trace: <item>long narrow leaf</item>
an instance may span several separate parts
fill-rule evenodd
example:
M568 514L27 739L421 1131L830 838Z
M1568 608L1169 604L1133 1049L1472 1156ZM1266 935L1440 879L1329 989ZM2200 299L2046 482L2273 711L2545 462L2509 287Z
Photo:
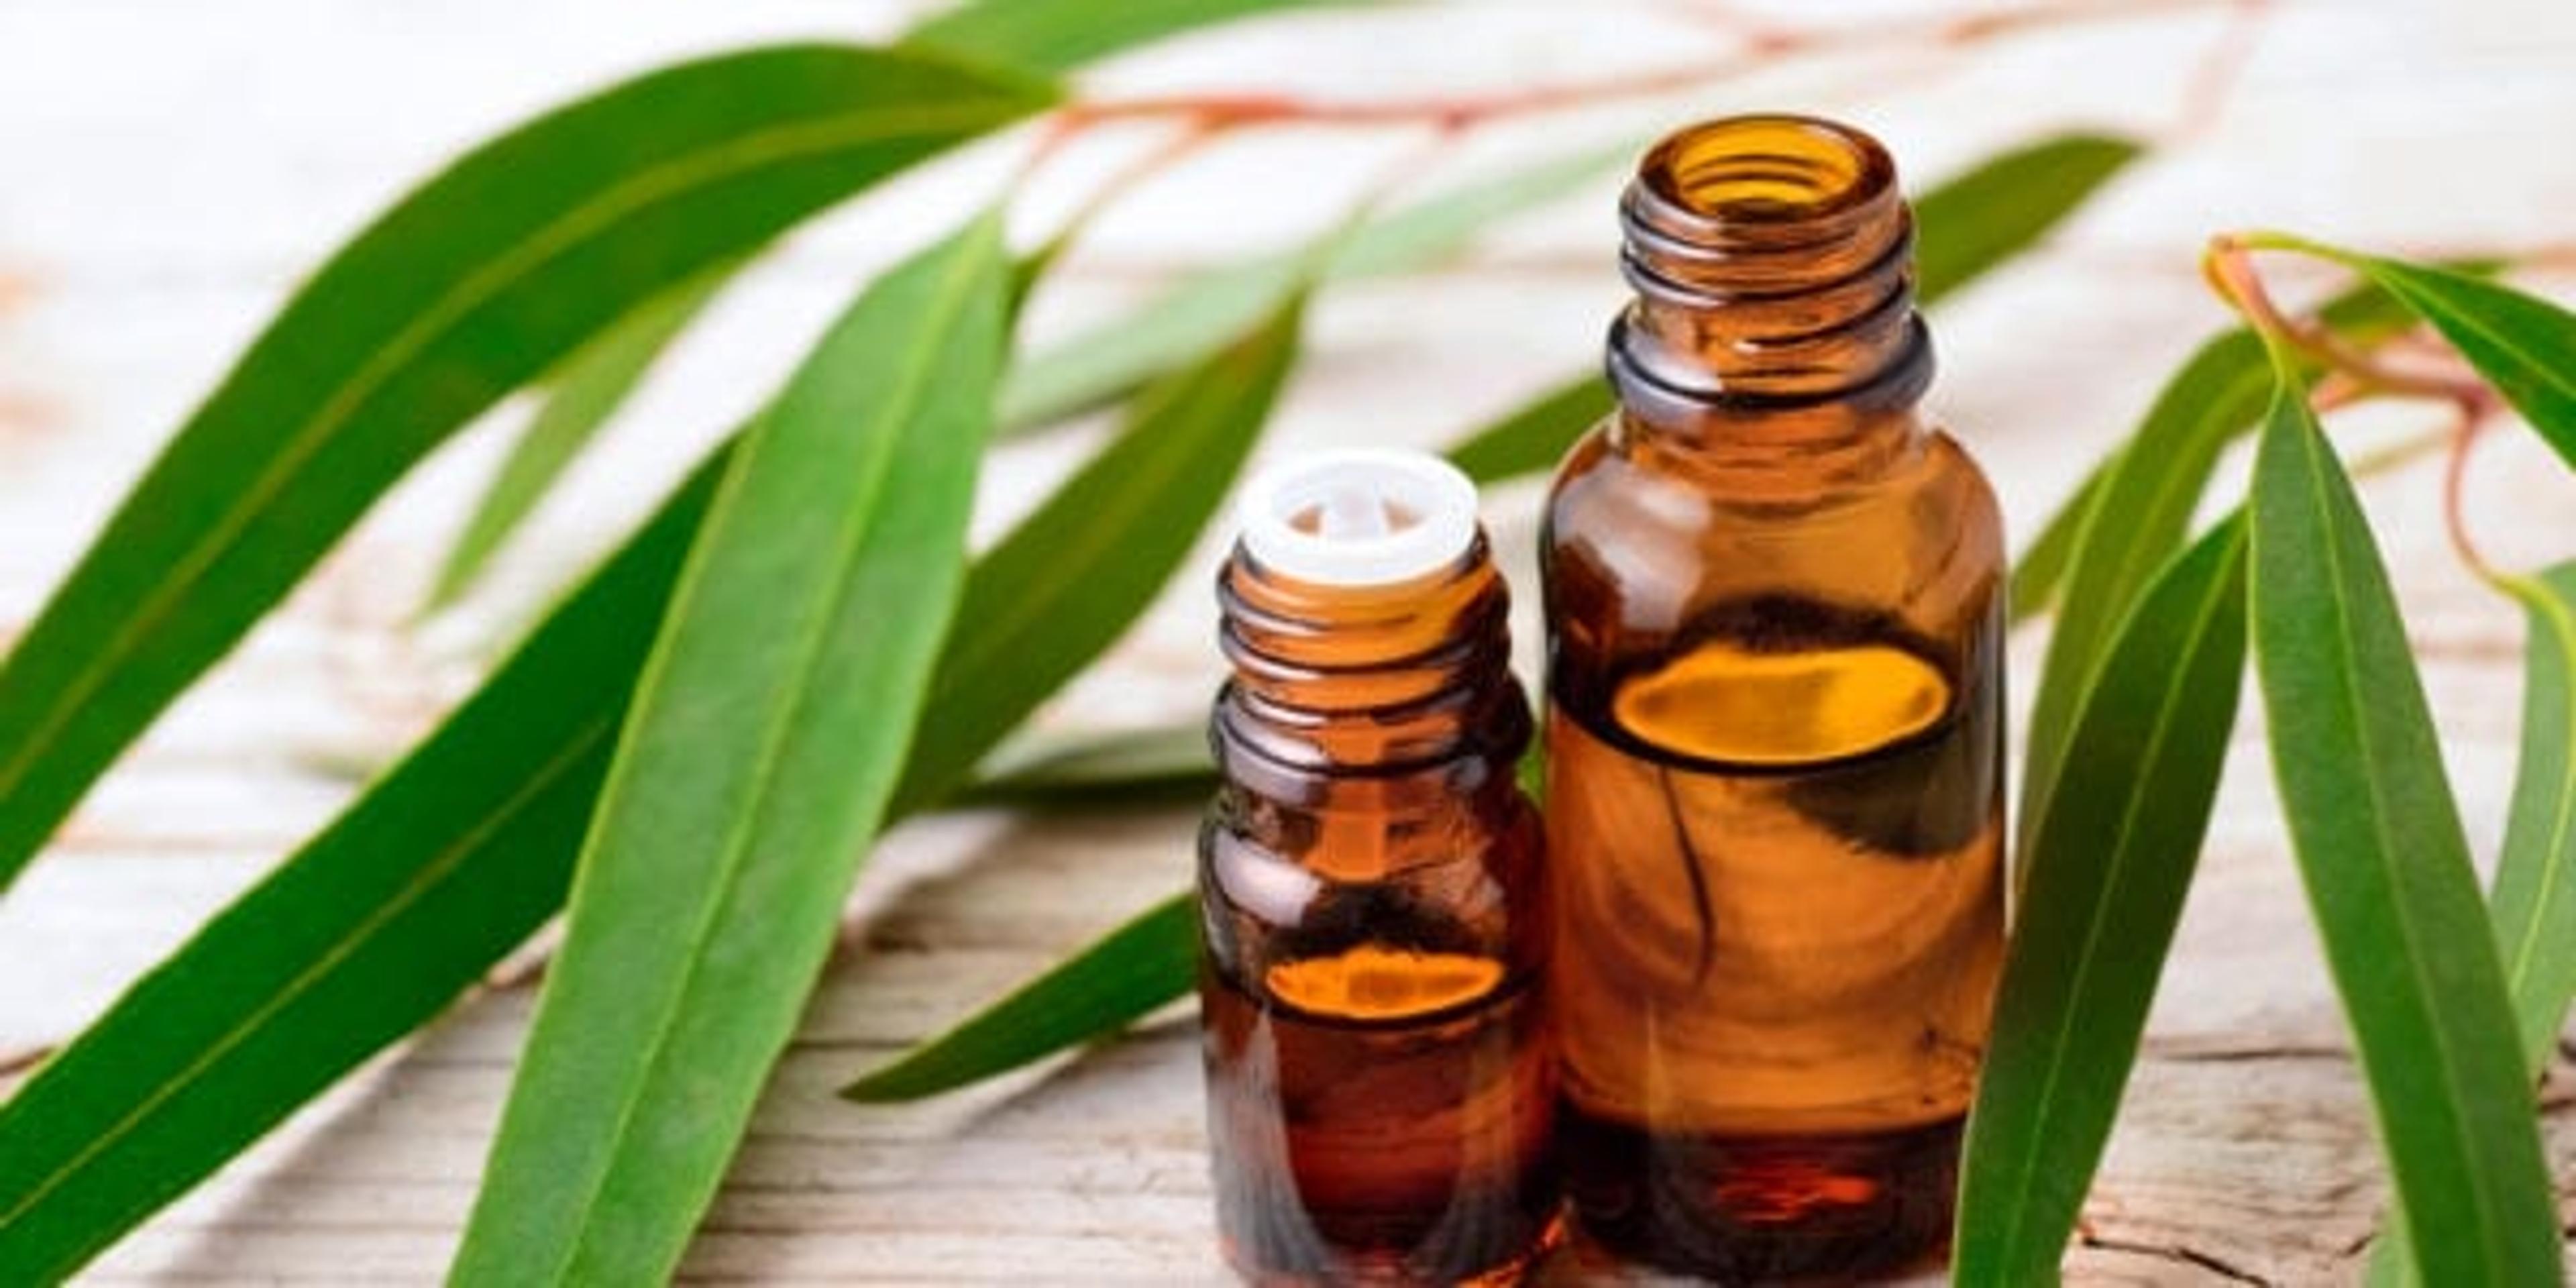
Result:
M619 554L581 588L436 733L323 832L150 973L0 1107L0 1283L45 1283L62 1279L285 1118L296 1107L449 1004L558 910L629 693L652 637L635 623L656 621L718 475L703 468Z
M433 611L452 603L474 583L491 559L638 384L654 362L723 287L733 266L725 265L644 304L578 350L553 379L539 411L519 435L457 539L436 578L425 607Z
M2570 465L2576 465L2576 314L2553 303L2489 280L2472 267L2418 264L2372 256L2283 235L2265 234L2252 239L2256 244L2293 248L2330 258L2359 271L2434 326Z
M1167 899L1109 934L1092 947L1036 979L933 1042L847 1086L841 1095L866 1103L903 1101L936 1094L1016 1068L1068 1047L1112 1034L1175 999L1169 980L1190 978L1197 967L1198 911L1194 896Z
M1152 601L1205 527L1257 437L1294 360L1302 307L1293 299L1252 335L1204 364L1154 385L1137 399L1127 431L1104 455L1098 468L1066 486L982 558L960 618L970 624L951 643L932 688L930 707L939 713L917 742L896 800L904 810L929 804L964 782L976 764L1036 708L1119 636Z
M223 913L0 1108L0 1281L47 1280L73 1269L280 1121L286 1114L443 1007L557 911L650 635L635 624L659 620L683 555L728 457L720 452L601 572L546 619L518 654L417 752L301 852ZM1044 696L1035 679L1088 661L1043 638L1043 660L999 655L954 682L1013 693L1027 706ZM1152 497L1133 496L1135 454L1101 454L1068 486L1116 513L1153 512ZM1140 422L1134 432L1206 458L1236 453L1226 434L1161 434L1168 424ZM1105 562L1139 554L1123 547L1063 554L1056 570L1074 585L1087 583ZM967 600L993 601L989 569L982 563L968 576ZM1212 506L1223 479L1175 500ZM952 754L972 761L982 750L963 743ZM961 616L957 635L973 634L976 621ZM1156 549L1175 564L1181 549Z
M2044 237L2142 152L2136 143L2106 136L2072 133L2000 153L1916 198L1917 303L1927 306L1964 287ZM1612 398L1598 376L1588 374L1555 386L1449 449L1450 459L1482 483L1551 468L1580 434L1611 411Z
M2519 765L2495 880L2491 904L2528 1071L2536 1078L2545 1068L2576 992L2576 563L2560 565L2535 578L2511 578L2504 583L2530 617Z
M45 1279L73 1268L244 1147L305 1100L430 1016L557 911L650 634L636 625L659 620L685 549L729 456L721 451L602 572L549 616L517 655L413 757L129 994L0 1110L0 1279ZM1160 515L1169 526L1201 523L1225 485L1204 466L1179 470L1194 483L1161 507L1135 489L1165 477L1129 452L1103 452L1067 488L1107 513ZM1028 645L1045 657L998 654L950 682L1031 707L1056 676L1089 658L1043 636ZM1202 460L1238 456L1237 430L1141 421L1131 433ZM1153 556L1167 578L1185 545L1061 550L1054 570L1073 585L1089 584L1109 562ZM968 578L967 601L995 602L994 567L980 562ZM972 762L987 749L960 742L949 755ZM964 616L956 634L973 635L977 622Z
M1912 204L1921 233L1915 253L1919 300L1927 304L1978 278L2041 240L2144 153L2142 144L2124 137L2072 132L2004 152L1923 193Z
M0 885L5 885L118 753L297 582L382 492L455 430L641 302L713 264L742 255L803 218L911 163L1042 107L1049 92L914 55L825 46L791 46L727 55L653 73L553 113L476 150L401 202L338 254L290 303L163 453L0 669Z
M1108 801L1203 797L1214 782L1214 765L1204 724L1188 723L1065 740L1051 746L1030 749L1003 763L987 763L961 799L972 803L1078 807Z
M1049 73L1061 73L1100 57L1197 28L1282 10L1363 3L1375 0L1120 0L1112 5L1093 0L972 0L917 25L904 39L908 43Z
M572 893L566 939L548 979L454 1274L459 1283L654 1282L667 1277L722 1176L771 1064L787 1044L867 842L883 818L962 580L963 538L1002 354L1009 271L994 215L881 277L834 326L738 449L691 552L623 730Z
M2527 1072L2535 1081L2547 1071L2576 989L2576 756L2570 753L2576 742L2576 564L2563 564L2535 578L2507 577L2500 584L2523 605L2530 619L2519 765L2490 903ZM2373 1250L2366 1281L2378 1288L2413 1283L2414 1248L2403 1222L2391 1221Z
M1553 469L1578 437L1613 411L1616 403L1606 381L1597 375L1587 375L1552 388L1447 450L1449 460L1481 485Z
M2417 1268L2429 1284L2553 1284L2561 1274L2555 1208L2505 982L2396 602L2356 497L2307 407L2301 382L2285 358L2260 438L2252 492L2252 631L2280 794L2319 932L2354 1035L2406 1225L2442 1235L2416 1244Z
M2010 579L2007 621L2016 626L2046 612L2056 604L2082 528L2101 493L2103 482L2116 461L2116 455L2099 462L2044 523L2039 534L2015 560Z
M1017 364L1004 390L1001 415L1006 428L1024 430L1042 426L1108 401L1164 374L1194 363L1247 334L1316 276L1312 248L1299 248L1191 276L1139 307L1031 355ZM1345 280L1399 274L1437 262L1494 222L1563 196L1633 151L1624 146L1612 150L1593 147L1554 156L1393 210L1336 237L1323 258L1323 278Z
M1964 1156L1953 1274L1961 1286L2052 1283L2114 1119L2204 838L2238 704L2245 649L2245 524L2232 518L2163 570L2124 620L2069 738L2063 781L2023 858L2022 892Z
M2165 385L2136 431L2097 476L2096 496L2076 527L2025 739L2021 818L2023 834L2046 812L2077 703L2089 687L2115 627L2154 574L2179 549L2223 451L2260 422L2274 382L2267 353L2252 332L2238 328L2211 338ZM2319 313L2325 324L2355 341L2377 338L2403 326L2406 312L2382 292L2365 288L2331 299Z

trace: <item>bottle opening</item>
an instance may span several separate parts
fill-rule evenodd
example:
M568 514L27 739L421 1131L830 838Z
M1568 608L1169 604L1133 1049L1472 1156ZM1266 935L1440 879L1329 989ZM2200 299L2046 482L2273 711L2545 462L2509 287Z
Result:
M1247 487L1239 507L1243 545L1254 561L1279 575L1310 583L1344 586L1382 585L1415 580L1449 567L1470 551L1477 535L1477 493L1473 482L1449 463L1427 453L1377 449L1347 449L1307 455L1258 475Z
M1793 115L1757 115L1718 119L1683 129L1661 141L1642 162L1638 177L1649 192L1673 210L1715 224L1773 224L1809 222L1868 205L1895 187L1895 166L1881 144L1860 131L1825 120Z
M1847 436L1861 410L1909 407L1931 378L1930 347L1913 307L1912 224L1889 153L1861 130L1812 117L1772 114L1722 118L1679 129L1647 152L1621 202L1622 269L1638 298L1613 327L1607 365L1629 419L1704 439L1711 413L1768 418L1773 431L1817 437ZM1839 413L1811 414L1854 398Z

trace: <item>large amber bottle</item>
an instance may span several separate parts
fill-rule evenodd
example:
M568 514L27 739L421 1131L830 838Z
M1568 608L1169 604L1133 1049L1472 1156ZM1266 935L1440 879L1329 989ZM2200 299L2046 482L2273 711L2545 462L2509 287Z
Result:
M1912 223L1885 150L1859 131L1814 119L1768 116L1720 120L1681 131L1649 152L1623 202L1624 267L1637 298L1612 327L1607 364L1621 407L1569 454L1550 496L1543 553L1550 649L1547 814L1558 944L1551 975L1562 1076L1561 1142L1581 1226L1617 1256L1732 1283L1854 1275L1916 1262L1940 1247L1951 1216L1960 1130L1984 1044L2002 945L2002 543L1996 505L1976 465L1917 412L1934 364L1912 297Z
M1230 1261L1254 1284L1507 1284L1555 1240L1561 1203L1550 1130L1554 1099L1541 978L1547 939L1541 824L1514 773L1533 733L1526 696L1509 671L1506 593L1476 522L1473 484L1439 459L1415 454L1349 452L1314 456L1265 475L1246 491L1244 538L1220 579L1221 641L1235 672L1217 701L1212 736L1224 782L1201 836L1202 1016L1219 1222Z

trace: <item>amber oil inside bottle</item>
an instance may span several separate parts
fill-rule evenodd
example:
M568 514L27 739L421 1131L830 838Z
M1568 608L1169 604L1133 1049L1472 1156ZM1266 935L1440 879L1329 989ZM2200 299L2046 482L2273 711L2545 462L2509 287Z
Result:
M1323 542L1354 505L1377 510L1365 527L1397 539L1449 506L1455 538L1373 566L1300 568L1296 550L1265 563L1251 532L1220 577L1221 643L1235 670L1218 701L1211 730L1224 782L1202 833L1200 875L1204 927L1201 988L1211 1143L1224 1252L1247 1281L1264 1284L1499 1284L1516 1282L1557 1237L1561 1199L1550 1153L1554 1091L1540 975L1546 945L1541 824L1512 772L1532 733L1525 696L1509 673L1505 589L1473 524L1473 486L1444 473L1445 494L1371 496L1386 479L1363 453L1356 486L1309 505L1290 487L1276 526ZM1447 467L1407 456L1416 474Z
M1608 367L1622 407L1572 451L1550 497L1544 555L1550 641L1548 823L1557 942L1551 977L1562 1082L1561 1149L1585 1234L1615 1257L1728 1283L1829 1280L1905 1267L1937 1251L1950 1225L1960 1128L1983 1049L2002 946L2001 530L1992 497L1974 464L1915 410L1932 372L1928 337L1912 305L1911 222L1885 151L1858 131L1802 117L1744 117L1682 130L1648 154L1622 205L1625 270L1638 298L1612 327Z

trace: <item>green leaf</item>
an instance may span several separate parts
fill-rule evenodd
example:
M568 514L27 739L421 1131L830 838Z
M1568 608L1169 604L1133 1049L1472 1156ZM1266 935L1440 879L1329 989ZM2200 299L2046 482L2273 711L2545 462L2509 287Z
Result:
M2528 1071L2536 1078L2544 1070L2576 992L2576 756L2570 753L2576 742L2576 563L2567 563L2534 577L2505 578L2503 585L2524 607L2530 619L2520 757L2491 903Z
M563 944L548 978L453 1276L464 1283L660 1282L671 1273L724 1170L834 938L841 905L892 794L963 579L964 534L1004 346L1009 266L995 214L878 279L845 313L742 442L693 547L637 690L581 861Z
M13 876L116 755L302 577L384 490L459 427L639 304L901 168L1043 106L1051 92L909 54L823 46L790 46L726 55L649 74L557 111L479 148L403 200L323 267L258 339L137 486L0 670L0 885Z
M2005 152L1922 194L1912 205L1920 234L1915 252L1919 301L1928 304L1975 280L2044 238L2145 151L2137 141L2111 136L2073 132Z
M2278 787L2317 926L2357 1045L2406 1225L2442 1236L2416 1245L2419 1273L2436 1284L2555 1284L2560 1273L2555 1205L2492 926L2482 906L2428 709L2387 577L2356 497L2308 408L2302 384L2285 356L2256 457L2252 499L2252 632Z
M63 1279L346 1073L442 1010L558 909L649 635L635 624L657 620L718 475L705 467L433 735L330 826L148 974L0 1108L0 1283L45 1283Z
M1294 359L1302 310L1299 296L1250 336L1199 366L1160 382L1137 397L1127 430L1086 473L1063 488L981 560L960 617L967 624L949 644L928 702L937 717L921 732L896 799L905 810L930 804L966 781L977 763L1040 704L1120 636L1158 595L1220 504L1265 422Z
M2008 600L2008 621L2016 626L2047 611L2056 603L2082 527L2101 494L2103 482L2116 460L2116 455L2097 464L2044 523L2041 531L2017 559L2012 570Z
M2025 736L2021 816L2023 836L2047 808L2077 704L2089 687L2115 627L2157 570L2180 548L2222 453L2260 420L2275 382L2266 352L2254 333L2241 328L2224 332L2203 344L2163 388L2132 437L2098 469L2062 574L2058 607ZM2321 320L2347 338L2366 342L2402 328L2406 314L2387 295L2365 288L2334 298L2320 310Z
M903 42L1049 73L1066 72L1097 58L1193 29L1274 11L1362 3L1370 0L1124 0L1112 5L1093 0L972 0L915 26Z
M2047 234L2142 151L2134 142L2098 135L2061 135L2000 154L1916 197L1917 303L1927 307L1968 284ZM1554 387L1449 450L1450 458L1480 483L1552 468L1579 436L1613 410L1612 396L1597 375L1587 374Z
M1199 932L1197 899L1187 893L1164 901L940 1037L848 1085L840 1094L865 1104L924 1098L1016 1068L1066 1048L1113 1034L1180 996L1195 975Z
M635 624L660 620L683 555L733 449L729 444L605 568L552 613L519 652L404 765L370 791L325 833L236 903L0 1108L0 1280L43 1280L68 1272L265 1132L290 1111L442 1007L557 911L650 635ZM1086 496L1134 484L1135 455L1104 452L1076 476ZM995 657L983 683L1026 684L1012 658ZM968 577L967 601L993 599L982 563ZM1097 567L1068 558L1058 571L1078 584ZM1196 440L1199 454L1227 452L1221 436ZM1093 550L1094 559L1125 559L1132 550ZM1137 503L1117 496L1107 507L1128 513ZM1223 481L1198 494L1212 506ZM1059 653L1046 666L1080 665Z
M2551 303L2493 282L2439 268L2377 260L2370 275L2433 324L2514 407L2567 462L2576 466L2576 315Z
M2063 780L2024 855L2021 896L1963 1160L1953 1277L1961 1286L2052 1283L2110 1131L2205 834L2238 704L2245 649L2245 525L2231 518L2166 567L2123 621L2069 738Z
M452 604L472 585L498 550L625 400L665 349L692 322L728 280L734 265L726 264L643 304L578 350L555 377L540 410L521 433L447 556L425 607L432 611Z
M1214 785L1214 765L1204 723L1190 723L1069 739L1019 750L1004 762L986 765L962 799L972 803L1047 806L1087 806L1109 801L1157 800L1175 797L1203 797Z
M2535 1081L2546 1073L2576 990L2576 757L2570 754L2576 739L2576 564L2562 564L2536 577L2501 577L2501 586L2523 604L2530 618L2520 759L2490 905L2520 1037L2525 1071ZM2413 1246L2402 1222L2392 1222L2374 1247L2365 1282L2383 1288L2412 1282Z
M1101 404L1163 373L1194 363L1252 330L1317 275L1313 248L1301 247L1191 276L1139 307L1019 361L1004 389L1001 416L1006 427L1019 430L1038 428ZM1416 202L1360 224L1328 240L1321 277L1342 280L1393 275L1424 267L1457 250L1488 225L1565 195L1634 151L1624 145L1615 149L1589 148L1556 156Z
M1613 412L1617 406L1607 383L1597 375L1588 375L1552 389L1451 448L1446 453L1451 462L1480 484L1489 484L1531 473L1553 470L1578 437Z
M2295 249L2333 259L2363 274L2433 325L2570 465L2576 465L2576 313L2487 279L2473 268L2415 264L2348 251L2292 237L2268 234L2249 239L2254 244Z

